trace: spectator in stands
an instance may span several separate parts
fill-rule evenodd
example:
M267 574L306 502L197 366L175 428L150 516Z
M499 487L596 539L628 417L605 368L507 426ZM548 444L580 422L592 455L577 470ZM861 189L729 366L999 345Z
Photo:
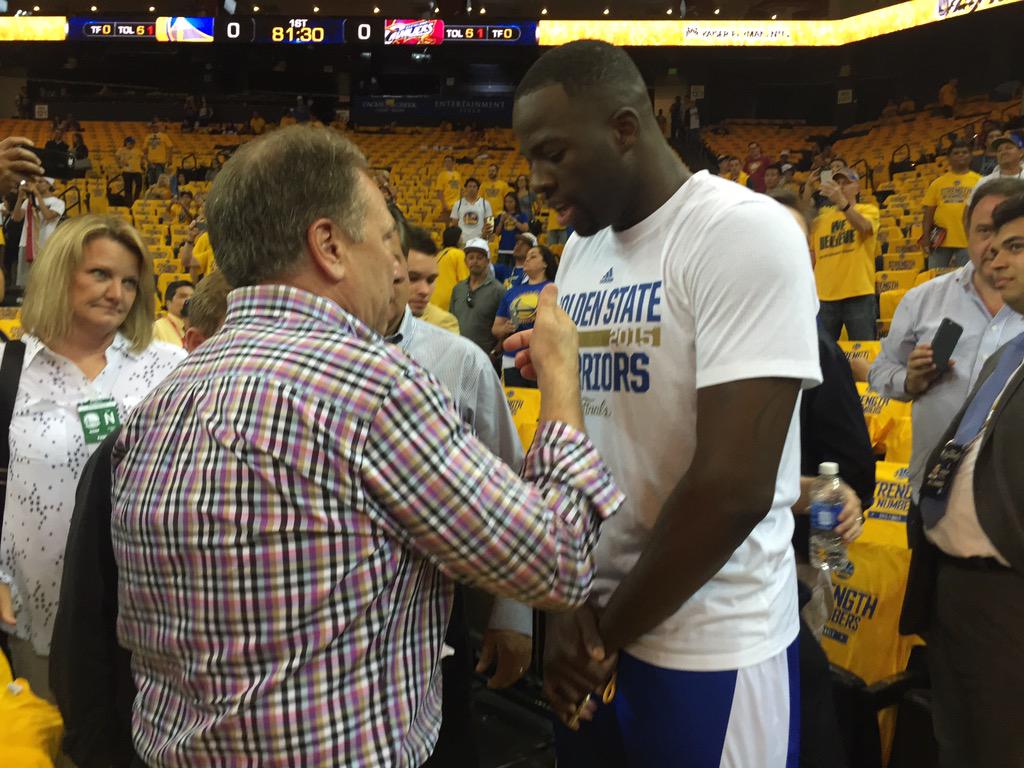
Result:
M25 182L20 186L12 219L16 222L24 222L19 245L18 267L15 281L16 285L23 287L27 286L29 274L37 257L42 253L47 242L56 230L61 218L65 211L65 201L54 195L53 178L44 177L34 181Z
M546 628L545 687L557 715L566 722L594 716L578 733L558 729L559 766L717 764L774 768L796 764L797 696L789 677L796 674L798 624L789 507L798 494L799 442L794 416L800 389L820 381L814 325L814 289L799 228L774 201L702 173L691 174L657 132L644 78L624 50L596 41L579 41L545 52L519 82L512 121L538 190L550 195L556 208L569 209L577 235L564 253L557 277L561 300L581 327L580 379L587 398L587 421L619 476L633 489L627 515L604 527L595 603L567 615L549 615ZM609 707L595 701L616 666L617 694ZM611 297L636 295L634 307L609 310ZM657 346L626 336L657 329L662 342ZM567 148L563 158L551 155L551 137ZM669 306L673 296L687 297L685 312ZM506 342L507 350L524 345L521 335ZM676 236L684 219L692 236Z
M170 138L160 130L159 124L155 119L149 123L149 132L143 141L143 154L147 168L147 183L151 186L155 184L160 175L164 174L171 165L173 157L174 145Z
M925 193L923 204L923 233L917 243L928 256L928 269L964 266L968 262L967 237L964 227L964 214L967 203L974 189L983 177L970 170L971 150L964 142L957 142L949 149L948 157L950 170L934 180Z
M553 253L545 246L537 245L528 250L523 265L526 280L513 286L506 291L498 308L492 328L492 334L500 343L511 335L534 327L540 294L545 286L554 281L557 270L557 261ZM515 364L515 355L505 351L503 358L503 379L506 386L519 387L535 387L535 383L523 377Z
M231 289L222 272L216 270L204 278L195 289L183 307L184 331L183 345L189 354L219 331L223 324L227 308L227 296Z
M455 204L459 201L462 184L461 174L455 168L455 158L451 155L446 155L443 160L443 168L439 173L434 186L441 208L442 217L446 220L450 217L450 213Z
M789 163L782 163L780 166L781 180L779 187L800 197L800 184L794 180L795 172L795 166Z
M452 292L457 283L465 279L469 275L463 250L460 246L462 239L461 229L456 226L447 227L442 236L442 249L437 254L436 258L438 274L433 287L433 292L430 300L432 304L448 313ZM403 271L408 271L408 265L403 265Z
M536 214L535 205L537 197L530 189L529 178L525 175L521 175L516 178L515 189L519 204L519 210L528 216L532 220Z
M1002 136L1002 131L997 125L986 132L983 147L984 151L982 155L973 158L971 164L971 169L983 176L986 176L994 171L998 165L997 153L995 145L996 140Z
M199 209L194 200L193 193L188 190L181 190L177 198L171 202L168 208L168 215L172 222L185 223L193 221L198 214Z
M498 263L511 266L514 260L513 253L518 236L521 233L529 231L529 216L520 211L517 195L513 192L508 192L504 197L502 210L495 223L494 235L499 237L498 250Z
M74 159L73 173L75 177L84 177L87 171L92 168L92 162L89 156L89 150L82 137L81 133L75 132L72 136L72 140L71 153Z
M939 89L938 98L941 112L947 117L953 118L958 98L958 79L952 78Z
M899 108L894 98L889 98L881 113L881 117L890 117L894 116L899 112Z
M696 99L687 99L684 112L684 123L688 140L693 141L699 140L699 131L701 126L700 122L699 107Z
M10 648L17 673L28 680L34 693L52 701L48 665L52 627L59 594L61 566L78 476L91 452L141 398L177 364L185 353L152 341L153 306L153 267L138 233L119 219L84 215L59 228L40 253L22 305L25 353L10 432L11 463L7 481L7 504L0 548L0 619L11 636Z
M45 145L45 149L50 151L63 153L65 155L69 154L70 149L64 138L64 132L59 128L54 130L50 140Z
M253 134L258 136L263 134L266 129L266 121L259 112L254 110L250 119L249 124L250 129Z
M670 108L670 140L675 141L682 137L683 133L683 110L682 97L677 95L674 100Z
M116 152L116 157L121 173L124 185L124 193L129 208L142 193L142 173L143 153L137 146L134 138L129 136L124 139L123 147Z
M1008 132L996 139L993 144L997 154L998 166L987 176L982 180L986 181L998 178L1024 178L1024 150L1024 143L1017 134Z
M481 196L487 201L491 208L492 212L497 212L504 209L503 201L506 195L512 191L511 187L506 180L499 179L499 169L497 165L492 163L488 168L488 174L481 189Z
M449 310L457 319L461 334L477 345L483 351L489 355L495 351L497 342L492 330L498 308L505 293L505 289L492 273L489 253L479 247L473 247L473 240L465 250L465 263L469 273L468 278L457 284L452 291Z
M782 179L782 168L780 164L775 163L766 167L763 174L764 190L767 193L781 189Z
M475 177L468 177L465 182L462 196L451 209L450 219L453 224L460 227L465 241L477 238L489 238L494 232L494 213L488 202L479 196L480 183Z
M23 137L8 137L0 141L0 197L6 196L16 191L21 182L40 177L45 173L37 155L26 147L34 146L32 141Z
M522 232L517 235L513 252L511 265L499 263L494 265L495 278L501 283L506 290L513 286L527 281L527 277L523 267L529 250L538 245L538 237L531 232Z
M820 302L819 320L832 339L838 339L845 325L849 340L874 340L876 336L875 324L877 316L875 281L876 236L879 224L879 211L877 206L859 203L860 183L858 172L844 167L839 173L834 173L833 180L821 183L820 192L831 203L820 211L812 226L812 248L815 258L815 274Z
M721 177L740 184L742 186L746 186L748 179L747 174L742 170L739 159L729 155L723 155L718 158L719 170L719 174Z
M397 257L396 226L357 149L333 131L295 126L246 144L234 155L212 187L206 206L221 268L232 286L224 331L208 341L132 413L114 453L112 538L120 574L118 636L133 656L133 671L141 692L133 713L134 742L147 766L246 761L357 765L366 761L420 764L428 757L437 728L443 624L451 606L452 579L470 581L493 592L563 608L585 600L599 520L618 507L621 497L579 429L575 331L548 292L530 352L541 357L544 420L562 424L541 426L526 473L546 490L528 484L486 450L459 420L448 393L419 367L384 344ZM272 188L280 219L268 219L258 209ZM153 520L181 520L181 536ZM195 609L212 591L220 595L210 610ZM184 558L152 557L169 545ZM190 524L202 519L214 527L201 533ZM304 521L283 533L279 520ZM157 472L164 482L136 484ZM300 698L303 717L290 716Z
M144 195L144 200L156 200L171 201L174 197L171 185L171 176L168 174L160 174L157 178L156 183L148 188Z
M663 109L658 109L656 120L660 131L667 137L669 129L668 119L665 115Z
M461 332L454 316L431 301L434 294L440 270L437 258L437 247L428 231L414 226L405 226L408 249L407 265L408 269L410 290L408 305L414 316L457 335Z
M165 315L155 321L153 331L153 339L178 347L184 347L185 323L183 313L184 304L193 296L194 286L190 281L178 280L168 284L165 290L164 301Z
M758 142L753 141L748 144L748 155L742 167L748 178L747 186L757 192L764 193L766 189L764 177L767 169L773 162L770 158L764 155Z
M908 529L912 535L913 557L900 627L904 633L922 633L926 637L931 686L932 719L941 765L998 768L1019 764L1024 753L1024 731L1014 725L1024 721L1024 702L1020 695L1024 680L1019 650L1024 646L1024 503L1024 476L1021 472L1024 425L1024 336L1022 332L1003 345L974 378L978 382L928 458L919 506L912 509ZM1005 306L1020 317L1024 310L1024 195L1019 194L1001 203L993 213L990 265Z
M910 96L904 96L900 103L899 110L899 114L909 114L916 111L916 103Z
M211 106L209 105L205 96L200 98L200 100L196 118L196 125L199 127L207 127L213 122L214 112Z
M391 317L384 338L400 347L410 358L436 377L452 395L456 409L463 421L483 444L510 467L520 469L522 462L522 449L504 392L487 356L466 339L458 338L413 316L407 305L410 289L404 256L399 262ZM442 722L435 749L424 767L474 766L479 764L472 709L471 674L472 653L464 609L465 595L462 587L457 587L445 642L455 653L442 661ZM528 606L499 598L495 602L484 640L480 671L487 671L496 651L501 657L490 687L507 687L520 678L530 663L532 652L532 614ZM406 225L399 219L400 229Z
M965 223L968 239L969 262L961 269L931 280L909 291L896 308L888 336L882 340L881 351L869 371L870 387L885 397L913 402L910 477L914 500L918 500L926 462L951 418L961 407L976 382L987 359L1006 342L1024 331L1024 319L1005 304L997 286L997 277L992 267L993 210L1003 201L1024 191L1024 180L1002 179L979 184L967 208ZM957 323L965 330L956 345L948 371L939 371L933 363L932 339L945 317Z
M312 118L310 110L310 105L302 95L296 95L296 104L292 112L297 123L301 124L309 122Z

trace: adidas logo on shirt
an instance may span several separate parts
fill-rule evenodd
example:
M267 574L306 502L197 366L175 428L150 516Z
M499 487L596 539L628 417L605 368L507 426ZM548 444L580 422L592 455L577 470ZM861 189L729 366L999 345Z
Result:
M610 268L604 275L600 280L600 284L605 284L613 282L613 268Z

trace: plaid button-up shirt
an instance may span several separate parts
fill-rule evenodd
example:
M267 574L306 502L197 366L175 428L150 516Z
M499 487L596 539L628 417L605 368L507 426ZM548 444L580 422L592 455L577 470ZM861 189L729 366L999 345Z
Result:
M172 766L418 766L432 750L440 720L440 653L455 579L539 606L564 607L583 602L590 588L599 522L623 500L586 436L562 424L543 425L520 478L468 433L438 382L352 316L327 300L282 285L239 289L230 294L226 326L166 379L128 419L114 455L113 544L119 567L119 638L132 655L138 693L132 722L138 754L153 768Z

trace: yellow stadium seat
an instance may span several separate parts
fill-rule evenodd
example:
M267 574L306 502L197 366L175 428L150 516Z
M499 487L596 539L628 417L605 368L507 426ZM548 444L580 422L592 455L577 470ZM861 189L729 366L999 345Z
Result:
M163 297L167 286L172 282L183 280L190 281L191 279L190 275L182 273L162 273L157 275L157 289L159 298Z
M879 296L879 313L880 319L891 321L898 305L908 291L904 289L902 290L892 290L883 292Z
M918 272L914 270L900 270L896 271L888 271L878 272L875 279L876 293L880 294L887 291L898 290L908 290L914 287Z
M844 352L848 359L865 359L870 365L880 352L880 342L874 341L852 341L842 340L837 343Z
M916 278L914 285L920 285L930 280L953 271L956 268L933 268L920 273Z
M23 331L19 320L11 318L12 319L0 319L0 330L7 338L12 340L21 338Z
M883 258L883 267L886 272L899 271L907 271L919 273L923 270L925 262L924 254L919 251L908 250L904 252L894 252L891 250Z

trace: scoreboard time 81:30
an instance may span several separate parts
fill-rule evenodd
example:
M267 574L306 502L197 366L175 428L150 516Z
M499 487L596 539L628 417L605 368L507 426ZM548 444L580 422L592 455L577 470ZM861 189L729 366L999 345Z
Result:
M256 16L252 17L218 17L215 37L218 42L241 43L296 44L305 45L359 43L369 44L382 41L382 25L379 20L363 19L349 19L334 17L291 17Z

